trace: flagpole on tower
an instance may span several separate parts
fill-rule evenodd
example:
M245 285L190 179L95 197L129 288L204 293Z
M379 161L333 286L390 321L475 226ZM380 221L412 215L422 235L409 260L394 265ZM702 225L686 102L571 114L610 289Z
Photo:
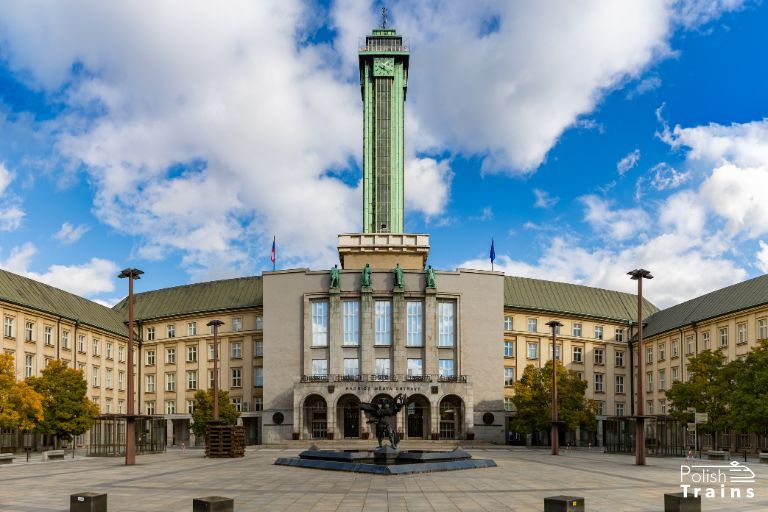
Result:
M271 256L270 258L273 265L273 271L275 271L276 255L276 236L273 236L273 242L271 252Z
M495 250L493 236L490 251L490 258L492 269L493 272L494 270L494 266L495 254Z

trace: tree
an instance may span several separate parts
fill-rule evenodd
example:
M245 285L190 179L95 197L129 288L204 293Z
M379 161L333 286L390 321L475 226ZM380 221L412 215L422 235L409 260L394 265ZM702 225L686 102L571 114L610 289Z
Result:
M699 426L702 432L715 434L714 445L717 449L717 433L724 430L731 426L732 420L730 401L738 365L734 364L726 365L721 351L706 350L689 358L688 371L692 374L688 381L676 381L666 392L667 399L671 401L671 415L681 421L693 421L692 414L687 411L692 409L698 412L708 412L708 422Z
M755 433L765 433L768 429L768 340L761 340L755 348L747 354L743 361L734 361L728 365L732 366L733 386L731 393L731 422L733 427Z
M16 382L14 356L7 354L0 354L0 428L4 428L24 430L32 430L43 418L42 397L24 381Z
M196 392L194 399L194 411L192 415L192 422L191 429L195 436L199 438L204 438L206 433L206 428L209 422L213 420L213 390L200 390ZM218 394L219 412L219 419L223 425L235 425L240 414L230 400L228 392L224 390L219 390Z
M526 367L522 377L514 386L515 395L513 401L517 410L517 415L512 421L512 425L515 430L530 434L551 429L552 362L550 361L542 368L537 368L532 365ZM557 367L558 407L558 420L564 423L568 430L583 426L590 431L596 430L595 406L594 402L585 398L587 382L581 380L575 372L567 370L559 361Z
M72 439L76 436L85 433L92 425L99 412L99 407L87 398L87 384L81 371L68 368L66 363L54 359L41 373L41 376L27 379L31 387L42 395L44 417L38 428L43 432L54 435L59 440Z

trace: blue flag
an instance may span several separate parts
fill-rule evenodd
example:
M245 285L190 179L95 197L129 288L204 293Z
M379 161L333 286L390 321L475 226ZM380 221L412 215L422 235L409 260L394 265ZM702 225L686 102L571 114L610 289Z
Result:
M493 264L496 256L495 252L494 241L492 237L492 241L490 251L490 259L492 266L492 270L493 268Z

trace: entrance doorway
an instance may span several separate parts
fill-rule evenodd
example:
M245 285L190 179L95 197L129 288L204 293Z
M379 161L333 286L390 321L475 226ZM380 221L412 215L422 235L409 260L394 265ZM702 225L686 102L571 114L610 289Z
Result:
M306 425L312 439L325 439L327 436L327 404L324 398L318 395L312 395L305 400L304 410Z
M360 438L360 421L361 415L359 398L353 395L344 395L338 400L337 417L341 419L341 431L344 438Z
M409 439L420 438L428 438L429 434L429 415L430 405L428 400L422 395L413 395L408 398L407 413L407 435Z
M448 395L441 400L439 408L440 414L440 439L458 439L462 433L461 428L463 420L463 401L457 395Z

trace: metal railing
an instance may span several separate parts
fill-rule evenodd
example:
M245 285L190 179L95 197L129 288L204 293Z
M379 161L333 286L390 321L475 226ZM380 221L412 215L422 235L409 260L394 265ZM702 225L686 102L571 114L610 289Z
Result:
M398 37L383 37L379 38L371 38L361 39L359 43L359 52L407 52L410 50L408 41Z
M345 374L323 374L321 375L304 375L300 378L302 383L343 382L398 382L402 381L409 382L428 382L451 383L460 383L464 384L469 382L469 375L450 375L428 374L415 375L411 374L370 374L366 375L358 374L353 375Z

